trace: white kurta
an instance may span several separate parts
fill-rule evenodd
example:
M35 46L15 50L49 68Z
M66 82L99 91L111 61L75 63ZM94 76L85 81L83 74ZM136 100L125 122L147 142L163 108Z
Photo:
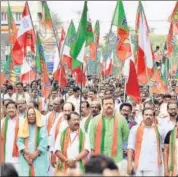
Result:
M70 143L67 150L67 158L70 159L68 158L72 159L76 158L79 154L79 136L77 134L79 133L76 131L72 132L71 131L70 136L71 142ZM85 133L85 138L84 149L89 151L87 152L90 152L90 143L88 134ZM61 138L61 134L59 134L56 141L55 146L55 152L57 151L61 151L61 142L60 144L61 140L60 142ZM77 163L77 167L79 167L79 163Z
M16 121L15 117L14 119L10 119L9 117L8 124L8 125L6 137L6 146L5 153L6 151L5 156L5 162L12 163L18 172L19 172L19 164L20 162L19 157L14 157L12 156L13 152L14 143L15 135ZM2 119L1 122L1 130L4 123L4 119Z
M8 96L10 95L8 93L4 95L4 99L12 99L12 96Z
M174 126L175 128L175 123L171 121L169 117L164 119L163 119L161 123L159 123L159 125L162 131L164 131L163 140L164 142L164 138L165 139L168 132L172 130L173 130Z
M29 100L30 102L30 97L28 93L24 92L24 94L25 98L24 99L23 94L18 94L17 100L16 100L16 94L15 92L12 96L12 100L16 102L17 101L18 100L25 99L28 104Z
M157 159L157 141L155 132L154 128L146 128L145 126L144 130L143 137L140 154L140 157L137 171L150 171L155 173L156 174L160 174L160 170L161 170L158 165ZM132 149L135 150L136 144L136 135L138 127L138 125L137 125L133 127L132 127L129 135L128 144L128 149Z

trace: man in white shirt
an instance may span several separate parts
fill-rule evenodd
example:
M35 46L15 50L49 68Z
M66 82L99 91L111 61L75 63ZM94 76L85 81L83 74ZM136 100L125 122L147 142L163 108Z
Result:
M26 107L27 109L26 100L24 99L19 99L19 101L18 99L16 103L17 105L18 113L20 124L22 123L26 116Z
M55 153L61 162L60 167L59 165L58 170L65 173L69 168L78 168L83 171L84 169L84 165L83 163L84 161L87 157L90 151L90 144L88 135L80 129L80 117L78 113L76 112L71 112L71 114L67 116L68 127L62 132L58 135L55 145ZM60 141L63 139L65 141Z
M81 125L81 129L86 132L88 132L90 123L92 119L91 111L90 106L88 102L89 101L82 101L81 106L81 114L82 118Z
M133 172L136 172L136 176L158 176L162 175L163 171L162 164L162 156L161 145L162 139L161 141L162 136L162 132L158 129L154 123L155 116L154 114L154 110L148 108L143 110L143 123L139 125L134 126L131 130L129 135L128 146L128 175L133 174ZM158 133L160 136L160 138L158 138ZM134 162L134 165L136 167L133 167L133 163ZM133 158L134 156L134 161Z
M16 102L18 100L23 99L27 100L26 101L27 104L30 100L30 98L29 94L23 91L23 83L22 82L18 82L16 85L17 90L16 93L15 92L12 96L12 100Z
M10 101L6 104L7 116L2 119L1 120L1 159L1 163L12 163L18 172L19 172L19 159L18 148L16 143L19 126L19 119L17 115L17 109L16 105L14 101Z
M12 85L8 85L7 88L7 92L4 96L4 99L12 99L13 91L13 86Z
M74 106L75 104L75 111L78 113L80 113L80 88L77 86L76 85L73 89L73 93L75 93L67 99L67 102L71 102Z

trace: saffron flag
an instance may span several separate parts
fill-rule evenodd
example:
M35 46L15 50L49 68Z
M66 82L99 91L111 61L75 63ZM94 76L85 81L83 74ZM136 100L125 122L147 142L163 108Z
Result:
M100 27L99 20L97 20L95 25L94 34L94 42L90 44L90 59L92 60L96 60L97 54L97 50L99 43L100 31Z
M136 28L138 40L138 48L136 61L137 75L139 82L141 85L145 85L149 80L152 76L154 72L153 64L153 60L154 58L152 49L151 44L149 38L149 30L145 14L143 8L142 4L139 0L139 4L137 12Z
M118 58L122 61L124 61L131 56L131 48L129 38L129 28L127 24L127 20L125 14L124 8L122 0L118 0L114 14L112 24L116 26L117 26L117 42L116 51Z
M4 83L5 85L6 79L4 72L1 71L0 75L1 73L1 87Z
M19 28L16 41L12 49L12 60L15 65L22 65L23 63L23 58L27 56L27 47L29 47L32 52L35 53L35 33L33 29L32 22L30 17L30 13L27 1L25 4L25 7L22 14L22 19L20 24L20 28Z
M176 4L172 13L168 20L169 22L173 24L173 30L177 35L178 33L178 2L176 2Z

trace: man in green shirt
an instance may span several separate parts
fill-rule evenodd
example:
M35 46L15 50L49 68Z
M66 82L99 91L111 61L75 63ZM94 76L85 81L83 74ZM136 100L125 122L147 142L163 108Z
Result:
M90 139L92 154L94 155L103 154L110 157L117 162L121 162L123 159L123 155L122 146L124 142L127 142L129 133L129 128L126 119L122 116L114 111L115 104L114 106L115 101L113 97L108 95L102 99L102 106L103 110L101 114L91 121L90 132L89 130L90 135Z

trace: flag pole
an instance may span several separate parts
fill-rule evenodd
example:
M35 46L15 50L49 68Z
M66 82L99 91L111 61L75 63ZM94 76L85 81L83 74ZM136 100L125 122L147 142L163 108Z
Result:
M80 98L80 119L81 117L81 107L82 99L82 95L83 81L83 62L81 68L82 72L81 85Z

